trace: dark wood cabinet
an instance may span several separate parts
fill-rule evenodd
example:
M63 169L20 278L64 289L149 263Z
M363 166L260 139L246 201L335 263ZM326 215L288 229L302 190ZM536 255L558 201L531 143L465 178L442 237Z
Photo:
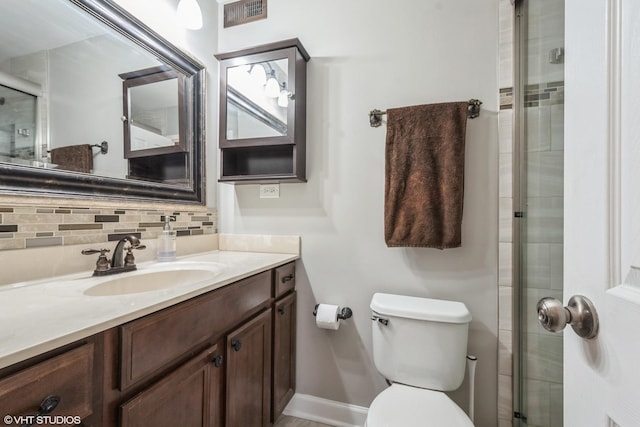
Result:
M227 364L226 393L226 426L251 426L256 427L269 425L270 417L271 345L271 308L251 320L227 336L226 341Z
M217 427L253 427L268 426L279 417L295 390L295 337L296 303L294 262L252 276L44 354L0 370L0 407L9 415L24 416L37 414L42 400L50 395L60 396L60 403L51 414L80 417L84 426L127 427L148 426Z
M246 183L269 182L306 182L306 64L310 57L297 38L236 51L214 55L220 60L220 125L219 144L221 151L221 171L220 182Z

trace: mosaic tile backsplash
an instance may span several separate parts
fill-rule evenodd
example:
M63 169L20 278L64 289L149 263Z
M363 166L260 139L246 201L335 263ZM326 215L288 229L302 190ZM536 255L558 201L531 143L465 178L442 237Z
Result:
M0 250L21 249L39 247L97 243L118 240L124 235L132 234L142 239L155 239L164 224L165 215L174 216L176 220L171 224L177 232L178 237L217 233L217 215L215 211L164 211L144 209L139 210L131 209L65 207L14 206L0 205Z

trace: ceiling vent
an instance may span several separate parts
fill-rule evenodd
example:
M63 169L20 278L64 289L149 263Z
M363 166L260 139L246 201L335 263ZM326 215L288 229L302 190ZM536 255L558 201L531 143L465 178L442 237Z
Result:
M224 28L225 28L267 18L267 0L242 0L231 3L224 4Z

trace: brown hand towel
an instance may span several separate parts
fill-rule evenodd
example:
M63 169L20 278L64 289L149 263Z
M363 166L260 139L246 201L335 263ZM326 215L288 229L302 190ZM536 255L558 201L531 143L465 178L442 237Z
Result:
M400 246L409 247L453 248L461 246L461 230L463 203L465 138L468 105L467 101L459 102L412 106L387 110L387 126L385 178L385 240L388 247Z
M51 162L58 165L58 169L88 173L93 169L93 154L91 145L87 144L83 144L79 145L75 145L55 148L51 149Z

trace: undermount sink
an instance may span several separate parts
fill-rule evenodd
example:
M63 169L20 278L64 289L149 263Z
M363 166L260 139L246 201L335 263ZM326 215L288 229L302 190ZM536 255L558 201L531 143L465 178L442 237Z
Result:
M214 269L194 268L180 268L172 270L162 269L164 270L138 271L130 273L122 273L122 275L112 277L101 282L85 290L84 294L90 296L111 296L156 291L180 286L214 279L220 272Z

